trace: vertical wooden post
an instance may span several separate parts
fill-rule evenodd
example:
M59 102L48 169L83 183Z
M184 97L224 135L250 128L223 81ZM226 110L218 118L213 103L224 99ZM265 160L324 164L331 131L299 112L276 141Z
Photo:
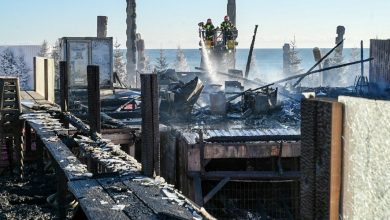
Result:
M105 38L107 35L107 29L108 17L106 16L97 16L97 37L100 38Z
M197 205L202 207L203 205L203 197L202 186L202 182L201 177L199 172L198 172L193 176L193 180L194 198L195 202Z
M66 202L67 184L67 180L65 176L65 174L59 166L57 164L56 168L57 180L57 208L56 206L57 212L57 217L62 220L65 219L66 219Z
M88 91L88 115L90 130L91 135L95 133L100 133L101 131L101 120L100 115L101 109L100 98L99 77L99 66L95 65L88 65L87 68Z
M67 112L68 110L68 100L69 102L68 93L68 88L69 90L68 83L67 64L67 62L65 61L60 61L59 63L60 67L59 72L60 70L60 101L61 111L63 112Z
M158 102L159 98L158 83L157 74L141 74L141 83L142 121L142 148L141 152L142 164L142 168L145 175L149 176L153 176L153 172L160 176L160 146L159 123L159 109Z
M5 138L5 143L7 151L7 154L9 166L11 173L13 173L14 165L14 151L13 144L14 146L13 137L11 136L7 137L3 137Z
M337 26L337 31L336 29L337 36L335 40L335 43L336 45L342 41L344 37L345 31L345 27L343 26ZM340 46L336 48L335 53L336 61L340 62L342 58L343 48L343 44L340 45Z
M285 45L284 43L283 50L283 72L285 75L290 74L291 70L290 57L290 44L286 43Z
M59 64L60 84L60 102L61 112L68 112L69 94L68 79L67 62L65 61L60 61ZM62 121L61 121L64 125L65 128L69 128L69 122L66 120L62 119Z
M136 22L136 0L126 0L127 4L126 13L127 11L127 17L126 21L127 25L126 33L127 37L126 45L127 49L127 55L126 53L127 63L126 68L128 76L128 85L133 87L135 86L136 72L136 27L137 29Z
M141 34L137 33L136 36L136 45L138 57L137 60L137 68L139 72L143 72L145 68L145 63L146 59L145 54L145 43L143 39L141 38ZM139 78L139 74L136 74L135 79L135 85L138 89L140 79Z
M315 62L319 62L322 58L322 55L320 49L318 47L314 47L316 48L313 48L313 54ZM324 85L323 84L323 73L320 73L319 76L320 79L319 80L320 86ZM322 69L322 64L320 64L322 63L318 64L318 69Z
M49 100L49 78L48 73L49 75L49 70L48 59L44 59L44 96L45 100Z
M44 158L43 152L44 154L43 149L43 147L44 145L41 139L37 137L36 140L36 149L38 157L37 163L38 171L39 174L42 175L44 174L44 169L43 156Z
M227 9L227 14L230 18L231 22L236 26L236 1L234 0L228 0Z
M301 154L301 170L302 174L301 185L301 215L302 219L338 219L339 215L340 190L341 186L341 156L342 116L342 104L337 102L313 100L302 100L301 113L302 123L301 127L302 149L306 149Z
M27 123L25 123L25 129L26 145L26 153L27 153L31 152L32 148L31 149L32 143L32 137L31 126Z

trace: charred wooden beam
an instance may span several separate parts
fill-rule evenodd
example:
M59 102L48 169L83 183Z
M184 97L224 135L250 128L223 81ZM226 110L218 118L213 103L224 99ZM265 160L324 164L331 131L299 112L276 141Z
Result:
M221 190L223 186L224 186L229 182L230 178L231 177L226 177L220 181L207 195L203 198L203 204L205 204L211 199L212 199L213 196Z
M67 66L67 62L65 61L60 61L60 69L59 67L60 74L60 98L61 96L60 101L61 111L63 112L67 112L68 110L69 97L68 96L68 81Z
M158 176L160 172L160 150L159 141L160 137L159 132L159 110L158 101L159 95L157 74L141 74L141 98L142 106L141 110L142 120L142 166L143 171L146 176L153 176L154 171Z
M282 176L279 172L271 171L208 171L210 172L201 173L201 176L202 180L221 180L225 178L229 178L232 180L265 180L263 179L270 180L299 180L301 177L301 173L298 171L287 171L282 174ZM192 176L197 175L198 172L189 172L189 175Z
M96 133L94 132L100 133L101 129L100 111L101 107L100 100L99 74L99 66L95 65L88 65L87 68L88 91L88 110L89 118L90 132L91 134Z
M302 113L302 149L301 164L301 170L302 174L301 183L301 215L303 219L338 219L339 213L339 209L341 182L341 147L342 125L342 104L337 102L313 100L303 100L301 109Z
M251 44L249 53L248 57L247 62L245 73L245 78L248 78L249 73L252 59L253 50L255 42L257 31L258 25L255 25L254 35L253 36Z
M300 157L301 153L301 142L284 142L280 143L276 142L257 142L253 143L205 143L204 158L207 159L211 159L234 158L255 158L278 157L276 156L285 157Z
M108 17L106 16L97 16L97 37L99 38L103 38L107 36L107 29Z

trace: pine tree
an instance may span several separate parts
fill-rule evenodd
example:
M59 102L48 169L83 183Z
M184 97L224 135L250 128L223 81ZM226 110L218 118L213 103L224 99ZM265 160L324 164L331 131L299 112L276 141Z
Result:
M39 57L49 57L50 53L50 49L47 41L45 40L44 40L41 46L40 51L38 54Z
M295 37L294 38L294 39L290 44L291 49L290 54L290 61L291 69L290 67L291 72L293 75L301 73L304 70L300 68L301 61L302 61L299 57Z
M152 72L152 68L153 68L150 61L150 57L146 55L145 56L144 67L143 72L150 73L148 72Z
M126 65L123 52L122 52L120 48L121 44L116 40L114 44L114 53L113 57L114 61L114 72L116 72L121 82L121 83L126 84L127 82Z
M25 61L24 56L18 56L16 62L16 67L17 71L16 76L19 77L19 81L21 89L24 90L28 90L29 88L28 84L30 77L29 73L31 70L27 65Z
M0 55L0 75L7 76L12 76L16 71L16 60L13 51L8 48L7 47Z
M186 72L190 71L190 69L187 62L186 58L183 51L179 46L177 50L176 56L176 60L175 67L176 71L181 72Z
M156 57L156 63L155 67L158 72L162 72L168 69L168 65L169 66L166 60L166 57L163 49L160 49L160 55L157 59Z
M0 75L9 76L19 77L19 80L21 89L25 90L29 89L28 85L29 79L29 73L31 70L27 65L25 61L24 56L15 56L15 55L12 50L11 51L8 47L7 49L3 51L0 55Z
M59 70L60 52L60 44L58 40L55 43L51 52L51 58L53 58L54 62L55 72L55 76L56 88L59 88L59 82L60 78L59 74Z

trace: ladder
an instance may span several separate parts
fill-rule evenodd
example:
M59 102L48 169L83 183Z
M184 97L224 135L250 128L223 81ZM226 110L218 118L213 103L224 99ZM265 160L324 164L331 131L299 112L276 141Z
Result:
M22 124L19 118L22 111L21 106L20 100L20 96L19 79L16 77L8 77L0 76L0 142L1 146L6 145L9 166L12 173L14 166L14 150L16 150L16 155L19 174L22 179L23 176L23 161L24 157L23 153L22 130Z

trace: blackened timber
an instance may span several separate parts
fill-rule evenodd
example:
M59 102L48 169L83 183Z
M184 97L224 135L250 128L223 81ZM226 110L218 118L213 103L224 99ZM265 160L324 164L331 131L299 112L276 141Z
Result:
M206 130L204 140L208 142L239 142L262 141L300 141L300 134L299 130L289 129L273 129L272 132L268 132L263 135L251 135L255 131L265 131L261 129L254 130L248 129L238 129L234 130L228 130L225 132L221 132L224 130L215 130L212 133L211 130Z
M67 66L67 62L65 61L60 61L60 83L60 89L61 93L60 94L61 96L60 101L61 111L63 112L67 112L68 110L68 81Z
M45 148L50 154L55 161L64 172L65 175L68 180L73 180L82 179L86 178L86 170L74 170L68 168L70 167L84 167L79 160L75 158L73 154L70 150L60 139L56 140L49 140L49 139L57 136L53 131L45 131L41 128L45 126L43 125L37 124L33 122L29 121L27 122L36 133L38 141L39 156L39 161L41 161L43 155L42 148Z
M32 143L32 139L31 128L28 123L25 123L25 135L26 149L26 153L32 152L31 151Z
M194 172L189 175L192 176L193 180L193 181L194 199L196 204L200 206L203 206L203 201L202 184L202 180L199 172Z
M120 111L118 112L105 112L107 115L113 118L118 119L136 118L141 118L141 113L137 111Z
M245 78L248 78L249 73L252 59L252 55L255 42L258 26L259 25L255 25L255 28L253 38L251 44L249 53L248 57L247 62L245 73Z
M130 218L127 215L121 211L113 211L111 208L115 206L116 204L115 200L107 195L107 194L103 187L95 180L83 180L81 181L73 181L68 183L69 188L78 201L87 218L96 220L105 219L103 220L111 219L126 220ZM103 205L102 202L107 204Z
M301 178L301 173L298 171L287 171L285 172L281 175L279 172L275 171L208 171L210 172L205 172L201 174L201 179L204 180L221 180L225 178L229 178L232 180L297 180ZM198 172L189 172L189 175L192 176L197 175Z
M158 93L158 89L157 74L141 74L141 100L142 106L141 110L142 120L142 151L141 155L142 159L142 167L143 171L146 176L152 176L155 171L158 176L160 172L160 161L159 130L159 117L158 100L159 96Z
M214 195L220 191L222 187L226 185L229 182L230 178L231 177L226 177L220 181L204 198L203 200L203 204L206 204Z
M106 16L97 16L97 37L99 38L103 38L107 36L107 29L108 17Z
M302 178L301 181L301 215L303 219L338 219L339 211L341 180L341 146L342 124L342 104L337 102L314 100L303 100L301 109L302 125L302 148L301 165Z
M299 157L301 154L301 144L298 140L298 142L280 142L282 143L274 142L262 142L240 143L206 143L204 151L204 158L207 159L237 158L256 158L279 157Z
M301 213L302 219L314 219L315 213L314 214L315 200L315 150L317 130L316 124L317 124L316 120L317 104L314 100L308 100L304 99L301 103L301 140L301 148L306 149L301 152L301 164L300 169L302 173L301 182Z
M88 91L88 108L89 120L90 130L91 134L96 133L94 132L100 133L101 129L100 108L101 108L100 99L99 77L99 66L95 65L88 65L87 68Z

